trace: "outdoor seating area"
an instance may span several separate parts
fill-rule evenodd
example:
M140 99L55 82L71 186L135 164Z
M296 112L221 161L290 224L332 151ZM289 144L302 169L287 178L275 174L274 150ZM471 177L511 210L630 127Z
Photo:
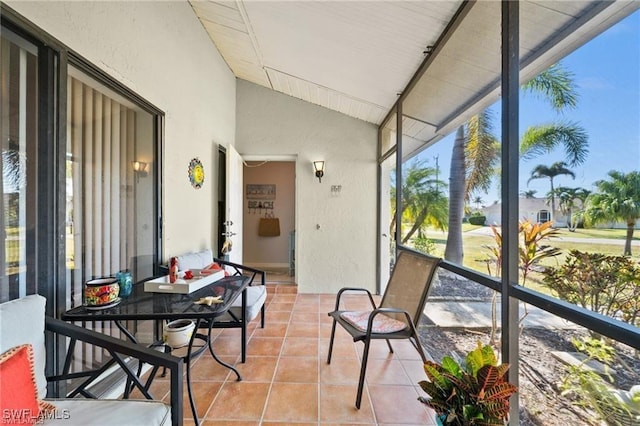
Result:
M265 309L264 305L267 295L267 290L265 286L265 272L261 270L244 265L237 264L213 257L213 252L209 249L188 253L177 256L177 262L181 271L202 269L215 263L224 267L229 275L245 275L251 278L250 283L246 290L246 304L244 317L242 313L242 297L234 301L230 310L224 316L218 317L212 326L216 328L240 328L242 332L242 362L246 359L247 323L254 319L260 314L260 323L263 328L265 324ZM164 266L161 271L168 273ZM242 319L246 317L246 322Z
M182 393L183 364L181 359L125 341L45 316L45 299L37 294L0 304L0 353L4 353L0 361L0 388L3 411L3 422L24 424L36 421L43 424L67 424L71 420L76 424L90 425L113 424L179 425L182 414L182 406L177 396ZM66 353L72 354L76 342L87 342L95 348L105 348L112 360L96 370L78 372L70 374L71 358L65 359L63 374L45 378L45 363L53 361L51 345L57 340L52 339L50 346L45 348L45 330L57 336L70 338L68 347L65 340ZM127 373L128 383L132 383L139 393L137 400L105 399L96 399L89 385L112 365L117 364ZM156 400L148 393L148 380L139 381L134 368L128 368L126 359L138 360L153 366L151 377L161 368L167 369L166 383L174 397L167 397L166 403ZM72 389L63 387L66 379L80 379L79 385ZM54 384L52 392L48 385ZM57 388L57 382L61 382L61 387Z
M435 425L435 414L416 399L422 394L417 382L425 378L420 355L408 340L393 340L393 354L384 340L372 341L369 353L368 368L360 409L355 409L354 398L357 391L363 346L342 329L337 329L331 363L327 364L332 318L326 314L335 308L335 294L297 294L297 286L267 284L266 319L265 327L261 329L259 319L254 319L250 324L246 363L240 363L240 329L216 329L213 347L221 359L235 366L241 373L243 381L236 381L236 375L218 364L206 352L192 362L192 384L201 425L238 424L246 425L273 424L410 424ZM370 310L370 301L365 294L347 294L342 297L343 306L350 310ZM150 389L157 398L168 398L168 381L157 378ZM184 425L194 424L190 410L184 409ZM189 404L185 394L184 407ZM375 301L379 303L379 296L374 296Z
M523 1L410 0L370 2L221 0L111 1L44 1L0 0L1 153L3 200L0 263L0 424L272 426L507 424L514 426L581 425L597 426L640 425L640 221L639 78L640 1Z
M367 289L346 287L337 293L334 311L329 313L333 320L327 360L327 364L331 363L335 339L336 325L339 325L352 336L354 342L364 342L364 349L362 354L360 374L356 399L356 408L360 409L367 366L368 357L372 342L376 340L386 340L390 353L394 351L390 340L408 340L414 345L423 362L427 361L416 330L421 318L435 272L440 261L438 258L407 250L401 250L379 306L375 302L372 295ZM355 293L366 294L371 304L364 311L344 308L341 297Z

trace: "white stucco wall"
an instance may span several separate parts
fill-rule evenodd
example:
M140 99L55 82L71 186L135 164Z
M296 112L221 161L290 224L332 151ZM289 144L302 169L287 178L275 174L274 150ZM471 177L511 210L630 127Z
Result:
M296 167L296 274L299 293L334 293L345 285L365 287L375 291L376 261L376 172L377 130L376 126L270 90L242 80L237 81L237 120L236 147L241 154L254 156L285 155L297 156ZM320 184L313 174L313 160L325 160L325 176ZM341 193L337 194L331 192L331 185L342 185Z
M226 146L234 143L235 129L235 79L186 1L138 2L115 2L7 1L9 6L166 113L163 187L164 199L164 256L207 247L216 247L215 242L217 143ZM205 183L201 189L195 190L190 185L187 175L188 162L196 156L201 160L205 169Z

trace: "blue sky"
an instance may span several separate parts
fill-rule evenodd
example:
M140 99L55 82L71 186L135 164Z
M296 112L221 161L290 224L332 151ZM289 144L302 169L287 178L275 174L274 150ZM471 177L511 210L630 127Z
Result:
M585 163L572 169L576 175L575 181L568 176L559 176L554 180L555 186L582 187L593 191L593 181L606 178L607 171L614 170L625 172L640 170L640 10L631 15L563 59L564 66L573 73L579 96L577 108L570 110L559 116L543 101L529 94L520 97L520 134L528 127L560 120L576 122L586 130L589 138L589 155ZM539 164L551 165L554 161L563 161L564 153L560 149L548 155L520 162L520 190L537 190L536 196L544 196L549 189L549 182L545 179L534 180L527 184L532 168ZM434 157L437 156L444 180L448 179L448 173L453 135L451 135L420 154L419 158L429 161L429 165L434 165ZM496 185L488 194L480 194L487 205L499 198L499 191ZM496 130L498 137L500 129L499 117L496 113Z

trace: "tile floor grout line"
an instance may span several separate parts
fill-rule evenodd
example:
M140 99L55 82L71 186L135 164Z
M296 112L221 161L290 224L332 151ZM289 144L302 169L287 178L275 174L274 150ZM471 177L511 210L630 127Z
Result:
M284 350L284 345L286 341L286 335L289 329L291 323L292 317L292 309L291 309L285 332L285 336L281 345L279 353L276 359L276 363L267 392L261 416L259 421L259 425L262 425L264 422L267 409L273 387L278 369L280 362L281 357ZM277 295L277 289L276 292Z
M323 403L328 404L325 408L330 409L331 405L322 393L324 384L331 387L332 383L322 384L322 375L323 360L326 356L323 352L323 341L328 341L330 337L324 337L324 332L332 323L321 320L325 314L324 309L332 310L333 306L329 306L321 295L304 295L288 292L278 292L278 288L271 287L272 293L264 308L269 312L286 312L287 316L280 314L274 314L279 321L274 322L267 334L277 333L273 337L281 338L281 345L277 354L269 355L264 354L259 356L275 358L271 375L258 379L266 391L264 395L264 404L259 416L244 420L241 414L236 413L240 417L228 420L231 422L237 422L256 423L261 426L270 422L295 424L301 422L296 419L288 421L280 417L285 413L273 412L275 419L267 419L268 406L274 396L276 396L274 388L279 368L287 365L284 358L296 358L313 356L316 360L316 383L308 382L306 378L304 384L309 385L315 385L317 392L316 422L310 419L303 423L319 426L340 423L330 415L325 423L322 417ZM365 380L363 392L369 399L368 407L371 411L371 415L361 416L355 412L346 417L337 417L344 423L349 423L370 426L382 425L375 409L369 380ZM234 375L228 372L202 418L202 422L213 422L224 423L224 419L206 419L215 408L216 403L220 402L223 387L230 385ZM408 387L412 387L414 391L419 393L411 379L410 370L417 374L414 364L403 362L405 355L407 360L412 361L404 347L399 351L404 354L402 360L398 352L394 352L393 358L399 361L403 373L408 379ZM315 317L316 331L313 340L303 340L308 337L308 329L292 329L298 322L311 324ZM362 361L358 342L351 342L353 357L360 366ZM264 337L258 331L259 323L248 333L248 343L258 337ZM308 347L314 339L317 346L315 354L309 352ZM240 356L236 355L234 365L240 365ZM302 383L297 381L290 382L281 382L286 385ZM303 315L298 317L303 321L296 321L294 313ZM374 385L379 386L386 386L386 381ZM294 332L295 336L288 336L289 331ZM383 410L383 418L389 414ZM277 308L279 311L273 311L268 308ZM278 295L286 296L279 300ZM199 357L196 364L203 360ZM378 358L369 356L370 360ZM292 303L290 298L295 295ZM287 327L281 327L282 322ZM191 419L185 419L188 424ZM341 382L334 386L341 386ZM313 310L315 315L310 316ZM431 413L426 412L430 418ZM291 345L287 346L288 341Z
M231 377L231 371L229 371L221 383L220 387L217 391L215 396L206 411L202 419L202 424L206 421L209 413L212 409L226 383L229 381L229 377ZM236 356L233 366L235 367L239 360L241 356ZM196 363L203 357L206 352L205 350L201 355L197 358ZM247 337L247 342L249 341L255 331L255 327L251 334L252 335ZM223 335L221 331L216 337Z

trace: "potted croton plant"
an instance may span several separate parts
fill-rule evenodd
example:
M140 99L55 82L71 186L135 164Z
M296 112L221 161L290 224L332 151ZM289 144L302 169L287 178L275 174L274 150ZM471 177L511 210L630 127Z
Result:
M436 411L438 424L459 426L474 425L504 425L508 422L509 408L509 398L518 390L515 386L507 381L508 364L497 365L497 359L493 350L489 345L484 346L478 341L478 346L470 352L460 364L451 357L445 356L440 364L428 361L423 367L429 380L419 382L421 388L428 394L430 398L420 397L419 400Z

